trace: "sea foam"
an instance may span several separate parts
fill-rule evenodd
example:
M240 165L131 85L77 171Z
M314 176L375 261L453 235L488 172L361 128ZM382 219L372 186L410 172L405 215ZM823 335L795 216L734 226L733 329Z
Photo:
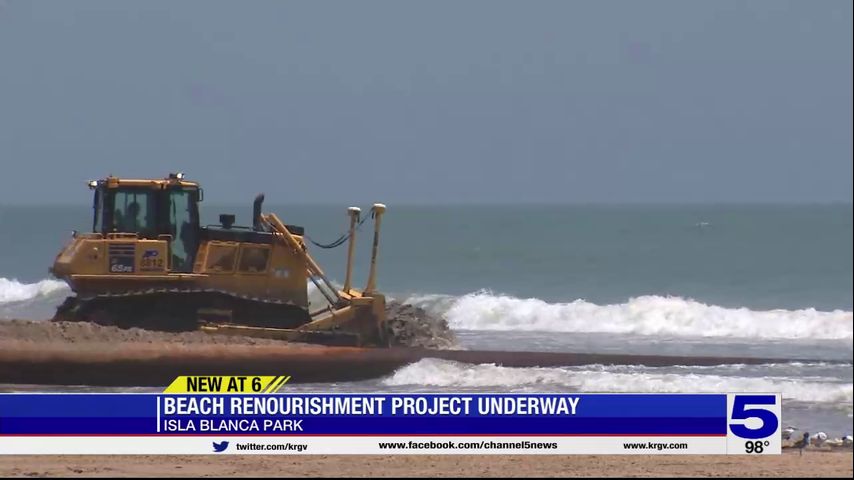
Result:
M597 365L569 368L508 368L491 364L471 365L436 359L426 359L402 368L383 380L383 385L396 387L410 385L433 387L485 390L494 389L519 392L542 391L562 391L628 393L709 393L732 392L781 392L786 401L812 402L842 404L852 404L852 383L839 383L834 378L812 377L806 381L802 378L779 376L750 377L709 373L707 369L700 368L695 370L686 367L678 372L666 371L660 368L633 366L612 367Z
M451 328L462 330L483 330L506 331L515 330L679 336L784 339L852 340L852 312L839 310L824 312L810 308L798 310L755 310L717 306L679 297L643 296L632 298L625 303L600 305L583 300L561 303L550 303L534 298L526 299L480 291L459 297L443 295L426 295L410 297L407 302L445 316Z
M59 291L68 290L66 283L56 280L50 279L46 279L33 283L22 283L17 280L0 277L0 304L19 302L23 302L49 296Z

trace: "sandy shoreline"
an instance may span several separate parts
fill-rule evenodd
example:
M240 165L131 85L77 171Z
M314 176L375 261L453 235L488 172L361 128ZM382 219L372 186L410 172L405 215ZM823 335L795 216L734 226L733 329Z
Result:
M460 476L493 477L575 477L596 476L625 477L682 476L709 477L852 477L852 451L806 451L802 457L797 451L785 450L780 456L706 456L702 455L646 456L590 456L586 455L546 456L531 455L457 456L350 456L346 455L326 456L237 456L6 456L0 455L0 476L100 476L104 477L149 476L274 476L281 477L320 476L337 477L346 476L369 477L449 477Z
M181 332L167 332L147 330L137 328L123 329L112 326L104 326L86 322L55 322L43 320L0 319L0 341L7 344L18 343L60 344L72 349L74 345L85 345L87 349L95 345L109 349L128 344L142 344L172 346L181 345L287 345L287 342L275 340L240 336L212 335L201 331Z
M164 331L139 328L121 328L87 322L0 318L0 342L23 343L46 343L67 345L86 344L87 350L93 347L108 348L123 344L180 345L295 345L295 342L230 335L214 335L200 331ZM398 346L445 349L456 347L456 338L443 318L432 315L423 309L389 300L386 306L387 325L391 333L391 345Z

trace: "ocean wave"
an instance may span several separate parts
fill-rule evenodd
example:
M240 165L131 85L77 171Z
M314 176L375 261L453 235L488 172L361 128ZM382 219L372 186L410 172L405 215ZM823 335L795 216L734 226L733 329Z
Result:
M9 279L0 277L0 305L11 303L24 302L46 297L53 297L55 293L68 290L67 285L61 281L50 279L46 279L33 283L22 283L15 279Z
M698 337L731 337L735 338L851 340L854 323L852 312L839 310L824 312L813 309L760 311L743 308L728 308L677 297L649 296L636 297L623 304L599 305L581 299L566 303L550 303L534 298L524 299L481 291L459 297L443 295L421 295L408 298L407 302L444 316L452 328L462 330L515 330L683 336Z
M568 368L511 368L492 365L469 365L437 359L425 359L400 369L382 381L387 386L417 385L431 387L474 389L500 388L504 391L572 391L592 393L710 393L733 392L781 392L784 400L815 403L852 404L852 384L834 382L832 378L813 378L809 381L799 378L779 376L750 377L697 373L662 373L660 369L639 366L629 367L625 366L614 372L610 367L596 366Z
M52 301L59 297L70 294L70 290L65 282L53 279L45 279L32 283L24 283L17 280L0 277L0 305L18 303L46 300ZM312 304L323 304L328 302L318 288L314 284L308 283L308 295L309 299ZM340 289L340 286L333 282L333 285Z
M581 299L566 303L550 303L534 298L525 299L483 291L461 296L431 295L410 296L403 302L424 308L433 314L444 316L451 328L456 330L527 331L630 334L654 336L740 338L771 340L852 340L854 327L854 318L849 311L818 311L814 309L757 311L744 308L727 308L678 297L640 296L621 304L599 305ZM59 299L70 292L65 282L47 278L34 283L24 283L17 280L0 277L0 307L14 307L16 313L25 314L31 309L45 305L53 308ZM309 297L313 309L327 302L315 286L309 283Z

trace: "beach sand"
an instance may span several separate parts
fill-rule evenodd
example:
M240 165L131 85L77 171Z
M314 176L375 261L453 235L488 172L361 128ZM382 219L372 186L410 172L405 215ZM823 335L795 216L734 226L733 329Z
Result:
M271 345L282 346L294 343L277 340L233 335L213 335L200 331L186 331L178 332L151 330L139 328L121 328L81 321L79 322L0 318L0 342L41 344L45 343L69 345L85 344L84 350L90 350L94 347L107 348L130 344L173 345ZM394 346L433 348L439 349L456 348L456 338L444 318L433 315L421 308L392 301L386 303L386 318Z
M530 455L456 456L347 456L284 456L239 455L219 456L0 456L0 476L77 476L81 477L176 476L344 477L466 477L646 477L677 476L714 477L852 477L852 451L847 449L843 451L806 451L802 456L796 451L786 449L782 455L756 456L703 456L699 455L625 456L591 456L587 455L547 456Z

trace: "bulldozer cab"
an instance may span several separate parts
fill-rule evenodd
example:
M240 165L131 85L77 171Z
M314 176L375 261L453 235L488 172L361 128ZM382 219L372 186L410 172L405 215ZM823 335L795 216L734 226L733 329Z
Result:
M176 272L191 272L199 240L199 214L198 203L201 199L201 190L196 183L182 181L182 174L172 174L165 180L127 180L113 177L89 183L94 192L93 211L94 209L93 232L108 237L134 236L138 238L167 240L169 244L170 260L169 270Z

